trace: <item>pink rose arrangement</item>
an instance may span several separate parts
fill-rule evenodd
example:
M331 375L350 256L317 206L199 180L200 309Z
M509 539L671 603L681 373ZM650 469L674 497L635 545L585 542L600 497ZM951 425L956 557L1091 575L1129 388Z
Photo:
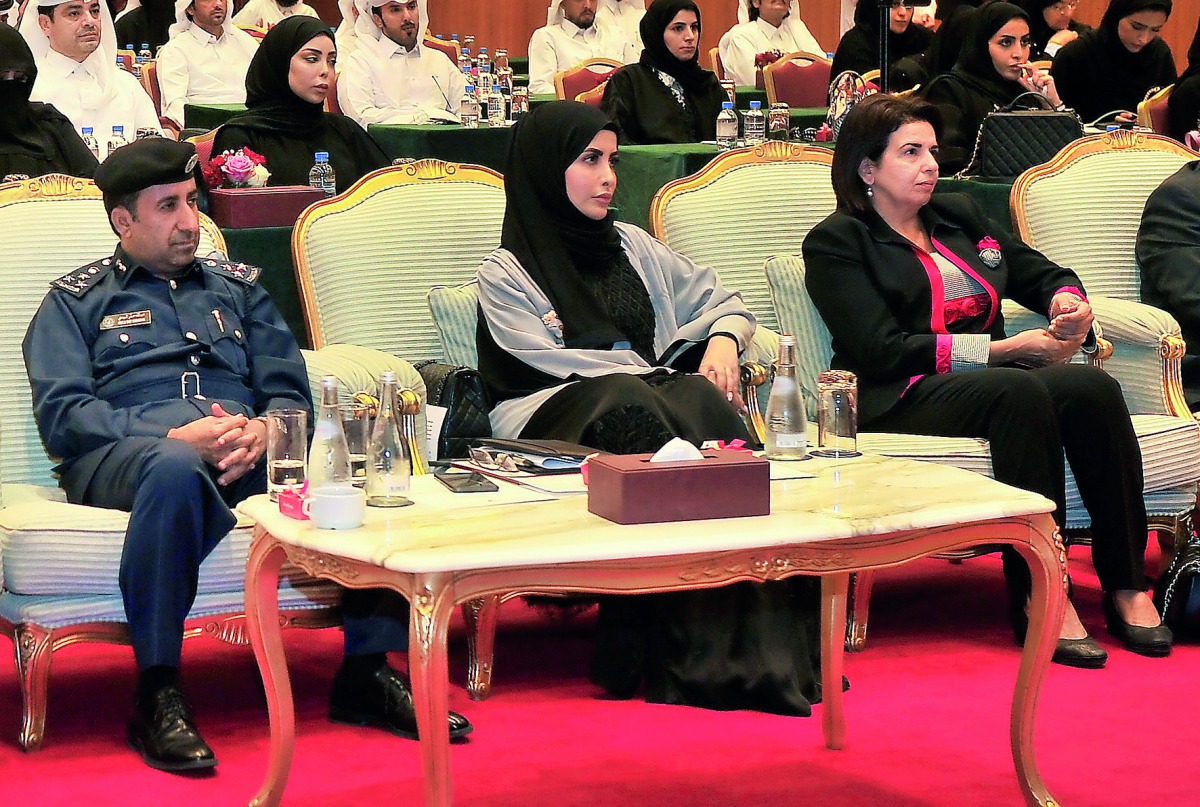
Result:
M761 69L777 61L783 57L783 52L778 50L771 50L756 54L754 63L757 69Z
M264 187L271 176L265 165L265 158L248 148L242 148L234 152L228 150L217 156L211 158L204 170L205 180L211 188Z

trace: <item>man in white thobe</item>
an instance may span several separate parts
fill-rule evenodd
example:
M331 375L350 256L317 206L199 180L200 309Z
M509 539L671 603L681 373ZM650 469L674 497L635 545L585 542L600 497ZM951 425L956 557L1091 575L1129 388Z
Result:
M319 14L310 6L300 0L293 0L289 3L282 0L250 0L244 7L233 16L234 25L268 29L289 16L300 15L319 18Z
M741 85L753 86L756 82L755 56L770 51L778 51L785 54L802 51L824 56L826 52L800 18L799 0L770 0L739 0L739 23L723 35L719 42L719 52L727 78Z
M106 3L96 0L66 0L30 7L22 19L19 29L33 53L38 71L30 100L52 103L79 130L90 126L100 146L100 157L107 157L106 145L116 126L123 127L124 140L132 142L140 128L162 134L154 104L137 79L116 65L117 46L114 28Z
M611 15L606 17L607 23L597 18L597 7L600 0L555 0L549 8L547 25L534 31L529 44L529 89L531 94L554 93L555 89L553 81L554 75L590 59L607 58L623 63L638 60L642 46L634 47Z
M357 0L368 3L367 8L361 8L355 24L360 45L343 63L338 82L338 98L342 111L365 128L371 124L410 124L434 121L458 122L458 109L467 83L465 77L445 53L421 42L426 16L422 0L387 0L379 5L369 5L377 0Z
M176 22L171 28L169 41L160 49L157 62L157 76L161 93L163 115L182 129L184 122L184 104L189 103L243 103L246 97L245 80L250 61L257 49L258 41L234 25L228 13L229 0L175 0Z

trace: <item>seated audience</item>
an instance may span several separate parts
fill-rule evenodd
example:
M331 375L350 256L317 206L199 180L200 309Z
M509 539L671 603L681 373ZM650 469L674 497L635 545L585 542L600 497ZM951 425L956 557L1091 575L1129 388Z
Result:
M1054 517L1060 529L1065 527L1064 450L1092 521L1092 557L1104 594L1103 607L1108 629L1128 650L1148 656L1166 656L1173 640L1147 595L1144 562L1147 534L1140 449L1119 385L1101 369L1068 362L1081 347L1094 346L1093 315L1077 275L1053 263L985 216L969 196L932 194L938 179L939 109L923 100L876 94L855 106L844 122L831 173L839 210L814 228L803 242L807 289L832 336L832 366L858 375L860 428L869 431L983 438L989 440L995 479L1042 495L1056 503ZM1053 660L1071 666L1100 667L1108 657L1069 605ZM1018 644L1025 638L1029 568L1015 551L1004 550L1004 565L1011 596L1010 615ZM999 305L1004 296L1047 316L1048 326L1008 335Z
M1022 0L1019 4L1029 14L1031 30L1031 61L1052 60L1062 47L1076 40L1081 33L1092 30L1090 26L1076 21L1074 16L1079 0Z
M1061 105L1052 76L1029 64L1029 25L1026 13L1017 6L1004 2L993 2L973 11L958 62L950 72L936 76L917 92L938 107L945 129L939 139L940 151L938 161L943 174L950 175L966 167L971 160L980 127L985 117L997 107L1008 104L1027 91L1041 92L1055 107Z
M258 46L258 41L234 25L228 14L229 0L175 0L176 20L170 41L159 52L157 64L157 79L161 90L162 114L182 129L184 122L184 106L188 103L243 103L246 97L245 81L250 62Z
M778 51L785 54L802 51L824 56L826 52L811 33L800 17L800 5L798 0L739 0L738 17L740 22L723 35L719 42L719 53L727 78L741 85L755 86L756 80L755 56L768 51Z
M359 15L359 2L366 3L370 0L338 0L338 7L342 18L335 32L335 43L340 59L344 60L357 49L359 43L356 30L356 21Z
M568 100L540 106L516 125L505 173L506 206L500 247L479 267L478 367L497 405L490 417L496 436L570 440L613 453L653 452L675 436L690 440L749 438L739 413L739 353L749 345L756 323L737 293L723 287L713 268L698 266L634 226L616 222L609 206L616 187L616 127L597 109ZM602 602L592 677L616 697L631 698L644 680L646 700L721 709L752 709L788 715L807 715L818 698L818 588L815 581L796 578L783 582L747 583L704 591L637 597L616 597Z
M301 0L254 0L250 0L233 16L233 22L238 26L254 27L266 29L271 27L283 20L292 16L306 16L319 19L318 13L310 6Z
M555 93L554 75L590 59L607 58L623 63L634 61L640 56L640 44L633 46L628 42L623 29L616 27L615 17L607 17L608 25L597 18L597 0L555 0L549 8L547 25L534 31L529 43L529 89L531 94Z
M933 77L953 69L962 51L966 31L981 0L944 0L936 8L936 18L940 23L924 53L899 59L893 66L892 79L893 87L913 88L926 83Z
M57 172L80 177L92 177L97 166L97 159L84 143L71 122L51 105L29 101L37 70L32 53L27 44L16 30L0 24L0 111L0 182Z
M728 97L713 72L701 68L698 60L701 24L699 9L692 0L654 0L639 24L644 47L639 62L619 68L608 80L601 107L614 123L620 142L628 144L681 143L715 140L716 117Z
M880 68L879 37L880 9L872 0L860 0L855 10L855 26L842 37L835 53L831 69L832 77L848 70L862 74ZM929 46L934 34L931 30L912 22L913 7L900 0L893 0L890 10L890 22L887 36L889 63L894 66L900 59L916 57L924 53ZM906 82L899 84L893 79L890 86L893 91L909 88Z
M1176 139L1183 143L1188 132L1200 129L1200 52L1200 20L1188 53L1188 67L1178 79L1168 99L1169 134Z
M117 48L115 34L107 6L97 0L65 0L50 5L30 6L21 23L20 30L35 57L37 76L31 96L33 100L50 103L70 120L76 130L91 126L100 145L101 156L107 155L106 146L115 126L122 126L126 141L132 141L140 128L162 134L154 104L135 77L116 66Z
M373 124L415 124L439 121L458 122L459 106L467 83L463 74L445 53L422 42L422 31L426 28L424 0L369 0L370 4L356 20L358 47L342 64L338 85L338 99L343 113L364 127Z
M1137 237L1136 256L1142 279L1141 297L1143 302L1169 312L1178 322L1188 350L1182 362L1182 377L1188 403L1193 410L1200 408L1200 161L1191 161L1163 182L1147 199Z
M216 133L213 154L248 147L266 158L266 166L271 174L268 185L306 185L316 152L325 151L335 172L336 190L341 193L366 174L390 163L376 142L357 124L345 116L324 111L323 106L334 71L336 56L331 30L320 21L305 16L286 19L267 33L252 61L246 79L247 111L229 120Z
M258 279L260 270L213 259L197 260L198 224L195 146L163 138L146 138L117 150L95 173L118 244L115 251L53 282L22 343L39 431L50 454L61 459L60 482L70 502L127 511L130 517L120 565L120 586L139 679L126 739L150 767L174 773L212 768L218 760L197 729L181 687L179 672L185 619L196 597L199 565L236 524L232 505L266 489L266 411L280 406L312 410L307 372L298 344ZM386 652L407 648L407 607L394 592L358 589L344 594L345 655L330 697L330 717L337 722L376 726L415 740L416 722L409 685L387 662ZM451 737L472 731L464 717L450 713ZM132 310L129 324L114 328L104 323ZM181 374L195 379L180 395Z
M118 46L131 46L135 52L140 50L142 44L148 44L152 54L157 54L159 48L169 40L170 29L175 22L174 0L130 0L123 13L115 18L115 28Z
M1137 106L1150 90L1172 84L1176 79L1177 73L1170 47L1159 36L1171 12L1172 0L1111 0L1098 29L1081 34L1075 41L1063 47L1055 57L1052 71L1063 101L1077 112L1085 122L1095 121L1114 111L1122 111L1116 120L1131 123L1136 121Z
M646 10L645 0L598 0L597 19L605 30L615 30L620 32L620 38L626 47L631 49L636 58L642 47L640 37L640 22Z

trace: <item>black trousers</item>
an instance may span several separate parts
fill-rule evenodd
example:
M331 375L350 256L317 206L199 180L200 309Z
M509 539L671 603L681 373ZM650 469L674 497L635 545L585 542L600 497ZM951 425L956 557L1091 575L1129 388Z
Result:
M1092 520L1092 558L1103 589L1145 589L1144 555L1148 529L1142 490L1143 478L1140 448L1118 383L1102 370L1080 365L1056 365L1039 369L991 368L926 377L910 388L896 407L862 427L866 430L930 435L987 438L990 444L994 477L999 481L1046 496L1057 504L1054 518L1061 529L1065 524L1064 451L1074 475L1083 502ZM1014 551L1005 552L1005 569L1014 595L1028 590L1028 568Z
M135 656L140 669L156 665L179 666L184 622L196 596L199 565L237 521L230 508L248 496L266 491L265 461L227 486L217 485L218 470L206 464L194 448L181 440L149 437L126 438L96 451L108 452L88 479L78 479L66 470L61 482L71 502L128 511L130 515L119 572L119 581ZM346 653L358 655L407 648L407 604L397 592L377 590L346 590L343 597Z

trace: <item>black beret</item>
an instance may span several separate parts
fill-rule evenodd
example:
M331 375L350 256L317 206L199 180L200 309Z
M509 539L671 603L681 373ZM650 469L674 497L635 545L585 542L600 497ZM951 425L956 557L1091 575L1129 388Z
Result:
M192 178L199 159L193 143L176 141L165 137L149 137L134 141L113 151L96 170L94 180L96 184L104 194L118 197L137 192L152 186L182 182Z

